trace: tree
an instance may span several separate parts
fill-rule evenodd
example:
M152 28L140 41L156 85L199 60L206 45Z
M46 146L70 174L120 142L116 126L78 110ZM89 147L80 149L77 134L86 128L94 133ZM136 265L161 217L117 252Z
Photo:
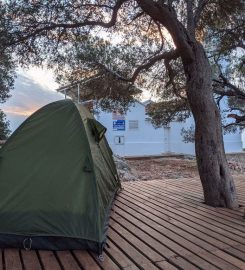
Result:
M0 104L6 101L6 99L10 97L9 93L12 87L13 87L14 79L14 64L12 60L11 54L9 50L5 45L7 41L8 37L7 31L6 22L4 19L5 11L0 2ZM9 121L7 121L6 116L2 110L0 108L0 140L5 140L7 139L10 132L9 125Z
M9 92L13 87L15 73L14 72L14 63L12 60L12 55L9 48L6 48L6 43L8 40L7 24L4 18L5 18L5 11L0 2L0 103L2 103L6 101L6 99L10 97Z
M195 122L195 143L198 168L203 188L206 203L213 206L220 206L233 208L238 207L236 191L232 177L229 170L224 151L220 114L213 97L212 78L212 69L205 49L206 45L202 40L202 34L211 27L215 28L215 21L224 26L224 20L230 25L236 25L236 21L229 21L233 13L244 13L244 2L240 0L229 1L225 0L165 0L160 1L146 0L131 1L127 0L67 1L43 1L9 0L6 4L8 10L6 17L14 26L11 31L11 36L8 46L12 46L21 63L29 62L39 64L46 60L52 66L65 68L64 63L68 62L70 66L79 68L73 71L78 77L85 72L93 77L98 75L105 79L109 76L111 82L120 81L129 85L135 84L139 86L146 85L154 87L156 81L160 83L158 90L164 87L162 78L168 76L168 83L175 95L167 101L185 104L182 100L186 101L193 114ZM77 62L77 53L86 51L87 40L93 40L96 35L96 30L102 28L107 29L105 40L113 36L124 40L113 46L119 49L110 63L107 58L96 54L94 61L81 61L84 55ZM93 52L96 45L105 50L105 42L100 42L97 38L97 44L91 44L90 50ZM107 91L115 91L108 84ZM161 114L161 109L157 106L156 110ZM174 66L180 71L176 74Z
M9 125L9 121L6 120L6 116L3 112L3 111L0 110L0 140L6 140L8 137L10 133Z
M227 7L219 11L225 15L221 16L216 12L211 14L208 12L205 14L207 25L199 26L201 33L200 37L206 45L205 48L210 62L212 66L213 92L218 106L221 110L223 123L224 133L237 131L237 127L245 127L245 91L244 87L245 83L244 78L245 73L244 64L244 56L245 44L244 40L245 36L245 21L243 9L239 11L232 7ZM159 103L159 107L164 107L162 114L162 119L165 120L176 118L179 120L184 120L189 116L187 112L190 108L188 105L188 100L181 99L183 100L180 102L171 103L165 102L163 106ZM183 129L183 134L187 140L194 142L194 136L192 136L195 129L191 128L190 130ZM154 124L161 125L161 123L154 107L154 105L151 114ZM228 102L226 110L225 110L220 107L220 102L224 97ZM172 73L177 75L179 72L178 67L174 66ZM236 121L227 121L227 118L232 118ZM226 8L231 9L231 13L227 12ZM229 24L225 23L229 20ZM181 92L180 88L177 92Z
M212 27L208 37L209 41L213 40L212 44L212 48L216 48L210 50L210 57L215 66L213 80L213 90L217 97L218 104L223 97L228 97L229 109L231 113L226 115L230 118L236 120L226 125L225 126L226 130L231 128L232 131L236 126L243 127L245 126L245 114L244 110L245 104L245 82L244 78L245 72L244 66L245 60L244 56L245 46L245 22L244 9L242 12L238 11L234 12L230 15L229 22L230 20L229 27L224 27L225 23L220 23L221 19L212 21Z

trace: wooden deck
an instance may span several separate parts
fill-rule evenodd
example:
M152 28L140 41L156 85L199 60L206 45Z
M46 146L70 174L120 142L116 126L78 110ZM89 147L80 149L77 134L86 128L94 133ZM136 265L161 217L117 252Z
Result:
M104 253L104 261L100 262L95 254L85 251L62 251L58 252L44 251L27 251L12 249L3 250L0 254L0 270L18 270L22 269L29 270L76 270L81 269L85 270L144 269L148 270L161 269L171 270L176 269L185 269L189 270L196 269L219 269L224 270L245 269L245 221L243 217L244 207L236 211L232 210L212 208L203 204L203 200L200 183L197 179L180 179L176 180L157 180L146 182L133 182L124 184L124 189L117 198L111 217L108 240L108 245ZM239 194L240 204L245 205L245 178L236 182Z

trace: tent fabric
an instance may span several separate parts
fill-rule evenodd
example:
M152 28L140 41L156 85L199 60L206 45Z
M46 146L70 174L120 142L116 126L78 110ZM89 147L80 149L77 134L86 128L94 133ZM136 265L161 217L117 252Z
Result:
M0 248L10 247L59 250L66 249L89 249L101 254L105 242L111 205L115 195L120 186L119 180L111 151L104 135L106 130L100 123L96 121L87 109L81 105L74 104L71 100L62 100L43 107L27 119L12 135L0 151Z

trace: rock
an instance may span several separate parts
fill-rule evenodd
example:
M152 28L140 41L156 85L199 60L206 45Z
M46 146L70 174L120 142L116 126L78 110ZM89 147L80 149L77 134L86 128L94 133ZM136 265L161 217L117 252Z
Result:
M130 168L125 159L117 155L115 155L113 156L114 160L114 161L116 165L117 169L121 170L125 170L130 171Z
M125 159L117 155L114 155L113 157L115 162L118 174L121 181L134 181L138 180L138 178L137 173L135 169L132 170Z

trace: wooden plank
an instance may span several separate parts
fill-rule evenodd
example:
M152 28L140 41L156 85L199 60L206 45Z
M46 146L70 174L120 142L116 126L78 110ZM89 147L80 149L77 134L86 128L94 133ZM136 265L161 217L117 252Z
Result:
M166 261L161 261L163 262L157 262L156 264L160 269L167 270L178 270L178 268L177 268L171 264ZM197 269L196 267L195 269Z
M234 232L239 235L243 235L245 233L245 229L244 224L242 220L237 220L238 224L234 223L229 217L226 218L216 212L214 212L209 208L208 210L199 206L199 208L195 207L193 207L193 204L181 201L180 203L178 199L179 198L172 198L165 194L163 194L162 190L158 188L153 190L148 187L151 185L146 185L148 186L143 188L139 188L136 190L140 190L146 194L149 194L155 197L153 198L158 201L163 201L170 202L177 205L181 205L183 207L183 211L191 211L191 212L199 215L200 214L204 219L208 218L209 223L219 226L222 224L222 228L225 228L226 230Z
M169 222L171 222L173 218L178 220L190 226L195 228L199 231L201 231L205 233L205 234L202 235L197 236L202 238L203 235L205 242L207 239L209 243L210 242L210 238L205 239L205 235L206 234L215 237L211 243L218 240L217 243L219 248L226 248L219 245L220 241L219 243L220 240L226 243L232 245L236 245L237 243L238 242L232 240L232 239L227 238L226 236L233 238L234 236L225 232L224 232L218 228L212 227L209 228L209 225L202 221L200 223L200 220L196 218L192 220L189 216L173 209L171 212L169 210L167 213L165 209L163 209L163 205L158 207L159 206L156 207L154 203L153 208L154 210L158 210L161 215L162 218L167 217L171 217ZM148 205L152 207L152 203L147 203L143 196L138 202L142 201L145 205ZM135 202L136 201L136 197L132 196L131 200L133 197ZM174 215L173 211L174 212L178 215ZM173 222L177 222L174 219ZM238 240L241 240L240 236ZM221 233L225 236L220 235ZM194 221L195 223L192 222ZM188 226L187 229L188 231Z
M177 205L182 208L183 207L200 214L206 218L207 216L208 215L204 212L208 212L211 217L215 219L217 215L216 216L217 211L210 210L211 207L205 205L205 207L204 208L204 204L195 204L188 202L183 202L182 198L177 197L173 195L169 195L166 191L162 192L158 187L158 192L154 191L150 192L150 196L147 194L149 199L150 197L163 200L164 197L164 202L168 204L171 203L172 207L176 208L175 205ZM242 216L234 218L235 217L226 217L232 227L234 227L238 226L237 229L241 230L241 227L243 232L244 228L244 223L243 218ZM146 194L147 190L147 189L136 188L132 190L136 190L142 194ZM224 216L223 213L218 213L219 217ZM156 195L156 193L161 195ZM222 223L223 224L226 222Z
M162 194L165 194L171 196L171 195L179 198L182 202L196 205L200 206L203 211L207 211L213 213L213 214L225 219L231 220L230 218L238 217L239 216L242 218L241 212L235 210L220 208L216 208L210 207L204 204L203 205L203 200L193 200L193 196L188 196L186 193L180 192L180 190L172 187L171 185L168 185L167 188L160 182L156 183L152 181L150 181L151 183L147 185L147 188L154 188L159 191L159 187L160 189ZM242 220L235 220L238 224L242 224ZM184 187L181 187L181 189L183 192ZM145 184L141 185L144 186L144 185ZM199 195L200 197L200 192Z
M175 257L170 258L170 262L177 266L179 267L177 268L189 270L204 269L202 268L189 263L186 260L179 256L177 256ZM210 269L212 269L211 267Z
M229 246L212 238L201 232L196 230L191 227L187 226L184 224L173 219L169 219L168 217L161 216L161 218L165 221L164 226L172 230L176 233L190 239L196 243L208 249L213 249L217 247L221 248L225 248L229 247ZM158 215L158 213L154 211L151 212L157 215ZM119 213L121 214L120 209L118 209Z
M56 253L60 261L62 266L64 269L65 270L70 270L68 269L76 270L80 270L80 268L73 256L71 252L69 251L57 251Z
M110 247L106 247L106 251L110 256L111 257L118 263L120 267L124 269L139 270L139 269L128 256L127 256L118 248L117 248L108 238L107 243L109 246Z
M175 260L174 258L179 257L177 254L181 255L190 254L190 252L173 242L156 231L150 227L142 223L141 222L139 228L135 227L138 222L134 217L131 217L132 223L131 223L127 221L128 220L131 218L124 212L126 218L122 219L122 218L115 217L118 223L123 224L123 225L134 234L143 239L149 245L155 250L157 250L162 256L166 258L170 261ZM197 269L192 264L188 262L183 259L181 261L179 258L178 263L182 263L180 264L185 266L187 267L183 269ZM118 212L118 209L115 205L115 211ZM174 250L172 251L167 247L165 246L168 246ZM146 230L147 234L143 232ZM146 235L149 234L148 236ZM163 260L162 263L163 265Z
M3 251L4 250L0 249L0 270L4 270L3 259L4 255L3 257Z
M61 270L61 268L53 252L51 251L39 251L39 255L43 266L45 270Z
M100 270L101 268L95 261L92 256L87 252L89 251L83 250L75 250L77 251L73 251L74 256L75 256L84 270Z
M37 255L35 251L33 250L28 251L22 250L21 249L21 254L25 270L42 270L42 268Z
M157 224L156 224L151 220L150 219L148 223L144 218L143 216L139 216L136 213L132 212L132 216L131 217L132 223L136 225L143 230L148 233L152 236L159 240L162 244L166 245L177 253L178 255L173 256L169 258L168 257L169 261L173 261L178 257L187 257L188 255L192 255L191 251L190 251L185 247L181 246L181 245L176 243L164 235L163 234L163 228ZM195 264L196 265L202 265L203 269L217 269L216 267L209 264L209 263L195 255L194 255L191 262L187 262L186 260L182 259L183 260L178 259L178 263L182 263L181 264L183 269L189 269L196 268L191 263ZM116 207L115 205L115 211L118 211ZM154 228L151 229L151 225L153 225ZM144 225L147 223L149 225ZM155 228L159 228L155 230L154 227ZM138 216L139 219L137 221ZM144 221L144 223L142 222L140 221Z
M201 197L199 196L203 193L202 190L200 183L200 181L197 181L192 185L189 184L190 179L184 179L187 181L180 180L176 181L175 179L174 181L172 180L167 182L168 185L167 186L168 190L172 186L173 189L184 196L185 196L189 194L189 196L192 195L192 199L197 199ZM165 179L164 181L148 181L151 182L159 183L163 182L166 183ZM229 211L234 213L238 211L230 210ZM193 196L197 196L198 197L193 197ZM240 196L239 192L238 193Z
M139 209L139 212L142 212L138 222L142 221L150 226L154 226L156 229L158 231L175 242L184 247L188 250L200 257L200 261L202 257L202 261L201 263L202 265L206 265L207 269L211 269L210 263L216 265L217 267L221 266L225 269L237 269L236 267L225 261L224 261L210 253L200 245L196 245L195 242L192 242L183 237L175 232L170 230L166 228L166 223L165 223L159 218L149 212L147 215L147 218L144 214L144 211ZM189 255L192 256L194 255Z
M178 255L173 251L164 245L162 244L157 240L152 237L148 234L143 231L142 228L138 228L134 223L136 222L131 223L128 221L131 217L131 216L117 208L116 207L116 212L113 216L113 219L118 223L129 230L132 234L136 236L153 249L164 256L165 260L173 256L174 256ZM168 239L163 240L168 242ZM120 214L118 216L117 212L118 213ZM147 229L149 229L148 226Z
M117 247L118 248L122 250L124 254L128 254L127 255L136 265L142 269L149 270L149 269L154 270L158 269L153 263L138 250L127 241L118 234L118 233L111 229L109 229L109 238Z
M222 258L230 263L234 265L240 269L245 270L245 261L242 261L224 252L220 250L215 250L217 251L212 251L213 254L221 258Z
M167 207L165 210L165 206L159 203L153 203L147 201L147 197L139 194L139 191L138 194L131 196L127 193L127 195L123 194L118 198L118 202L124 200L129 201L133 203L137 203L138 207L145 209L151 208L150 212L151 211L157 211L159 217L160 217L164 220L168 219L171 221L176 222L176 220L188 226L204 233L204 237L208 235L223 242L229 245L236 245L238 244L237 240L244 241L242 237L235 236L228 232L227 233L219 228L218 228L207 223L199 220L198 218L194 218L176 209ZM219 248L225 248L228 246L222 246ZM208 240L211 239L207 237ZM139 203L141 204L139 207ZM125 203L125 201L122 202Z
M93 256L93 257L101 267L104 270L118 270L120 269L118 265L109 257L107 253L103 252L103 261L99 260L98 255L97 255L93 253L90 254Z
M146 257L153 262L161 261L165 259L163 256L158 253L153 249L144 243L141 239L137 237L129 231L123 227L118 223L115 222L111 225L114 230L124 238L128 240L130 243L132 245L142 253Z
M150 203L155 205L159 207L165 207L165 205L169 207L173 213L175 213L187 218L190 220L195 220L197 223L202 224L206 224L206 225L209 229L218 230L219 234L222 230L224 235L229 237L242 244L245 244L245 242L244 233L235 229L233 229L223 224L213 221L211 221L205 217L197 213L196 213L190 209L185 209L184 207L180 209L174 207L174 202L169 202L164 199L159 199L155 193L155 195L151 194L150 196L147 192L144 193L138 190L136 190L130 189L132 190L127 190L127 197L135 198L136 195L138 201L138 198L144 198L145 204ZM125 194L121 194L121 196L125 196Z
M0 249L0 270L3 270L4 269L3 260L3 250Z
M242 245L243 246L239 245L235 245L237 246L233 246L225 249L225 253L226 252L232 255L233 255L238 258L244 261L245 261L245 247Z
M154 183L147 184L147 188L154 188L158 190L158 192L160 187L161 193L161 194L165 194L167 196L172 196L169 198L176 198L183 203L188 204L194 205L199 207L204 211L209 211L214 214L226 219L231 220L232 217L233 219L233 223L235 217L240 217L241 219L237 220L235 218L235 222L242 225L242 216L240 212L234 210L221 208L212 208L204 204L203 205L203 200L193 200L193 196L189 196L185 194L180 195L180 194L179 190L174 189L173 190L171 186L168 186L167 188L160 183Z
M15 249L6 249L4 250L5 268L7 270L18 270L23 269L22 267L21 260L19 254L19 250Z
M137 219L141 219L142 216L140 214L136 213L132 210L128 209L129 210L123 209L125 210L123 216L132 223L139 228L144 232L148 234L154 239L160 242L160 245L162 245L170 250L174 253L176 253L176 255L169 256L166 256L170 254L164 254L166 257L168 259L173 256L173 257L181 254L184 256L189 254L192 253L183 247L177 244L154 228L153 228L146 223L142 223ZM116 211L121 214L118 209L115 204L115 211ZM129 218L127 214L127 212L129 214ZM156 227L160 227L162 226L158 226ZM155 246L158 247L160 246Z

